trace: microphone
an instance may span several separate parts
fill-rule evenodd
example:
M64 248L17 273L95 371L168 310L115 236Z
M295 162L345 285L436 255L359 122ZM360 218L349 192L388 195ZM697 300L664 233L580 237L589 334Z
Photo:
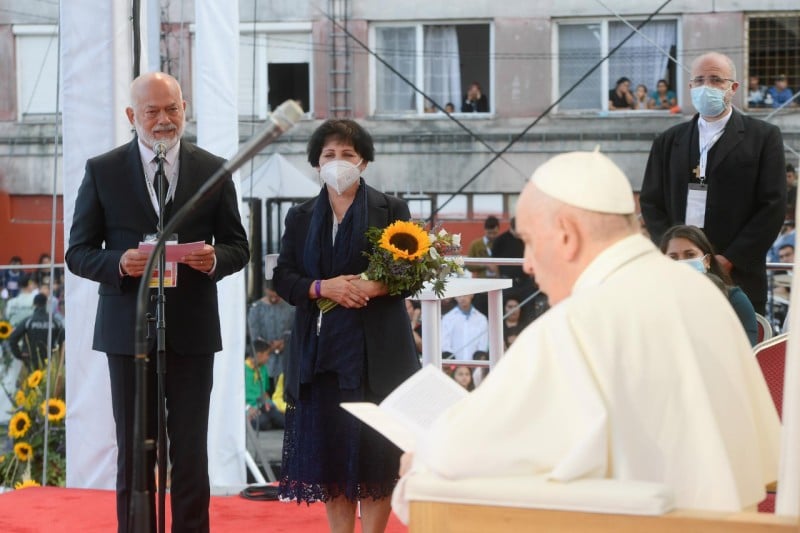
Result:
M224 165L225 170L232 173L255 156L262 149L273 142L302 118L305 113L295 100L286 100L271 113L263 131L252 138Z
M156 155L159 160L164 160L167 150L167 144L163 141L158 141L153 144L153 149Z

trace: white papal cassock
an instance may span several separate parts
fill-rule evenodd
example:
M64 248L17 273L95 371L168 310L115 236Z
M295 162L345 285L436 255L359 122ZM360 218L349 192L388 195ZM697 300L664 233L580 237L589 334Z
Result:
M663 256L649 241L638 235L623 239L599 255L578 279L571 295L534 322L519 337L481 386L441 416L415 453L414 470L425 468L446 478L544 474L561 481L592 477L661 482L673 488L677 507L732 511L753 505L765 497L765 484L776 479L780 422L741 325L723 294L703 275ZM396 490L395 503L402 501L403 480Z

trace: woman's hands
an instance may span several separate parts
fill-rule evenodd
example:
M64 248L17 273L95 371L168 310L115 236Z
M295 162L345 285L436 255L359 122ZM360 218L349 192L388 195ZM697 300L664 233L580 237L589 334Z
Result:
M376 281L365 280L360 278L352 281L351 284L357 287L366 294L370 298L382 296L388 294L388 289L383 283Z
M386 289L384 285L377 282L362 280L359 275L343 275L333 278L322 280L320 288L321 296L333 301L342 306L348 308L361 308L366 306L370 298L386 294Z

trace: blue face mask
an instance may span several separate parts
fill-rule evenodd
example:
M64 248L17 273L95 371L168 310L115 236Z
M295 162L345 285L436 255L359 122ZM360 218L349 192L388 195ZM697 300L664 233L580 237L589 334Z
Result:
M706 267L703 260L704 260L705 256L699 258L694 258L688 259L678 260L679 263L682 263L693 268L701 273L706 273L707 271Z
M716 117L725 111L726 105L724 98L727 91L720 89L703 85L705 86L695 87L691 89L691 95L692 103L696 110L704 117Z

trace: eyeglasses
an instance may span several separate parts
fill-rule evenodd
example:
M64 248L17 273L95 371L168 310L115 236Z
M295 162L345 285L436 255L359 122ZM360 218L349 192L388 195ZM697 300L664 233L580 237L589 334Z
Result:
M720 86L727 82L732 83L736 81L732 79L722 78L715 76L711 76L707 78L701 76L693 78L690 81L693 86L701 86L705 85L716 86Z

